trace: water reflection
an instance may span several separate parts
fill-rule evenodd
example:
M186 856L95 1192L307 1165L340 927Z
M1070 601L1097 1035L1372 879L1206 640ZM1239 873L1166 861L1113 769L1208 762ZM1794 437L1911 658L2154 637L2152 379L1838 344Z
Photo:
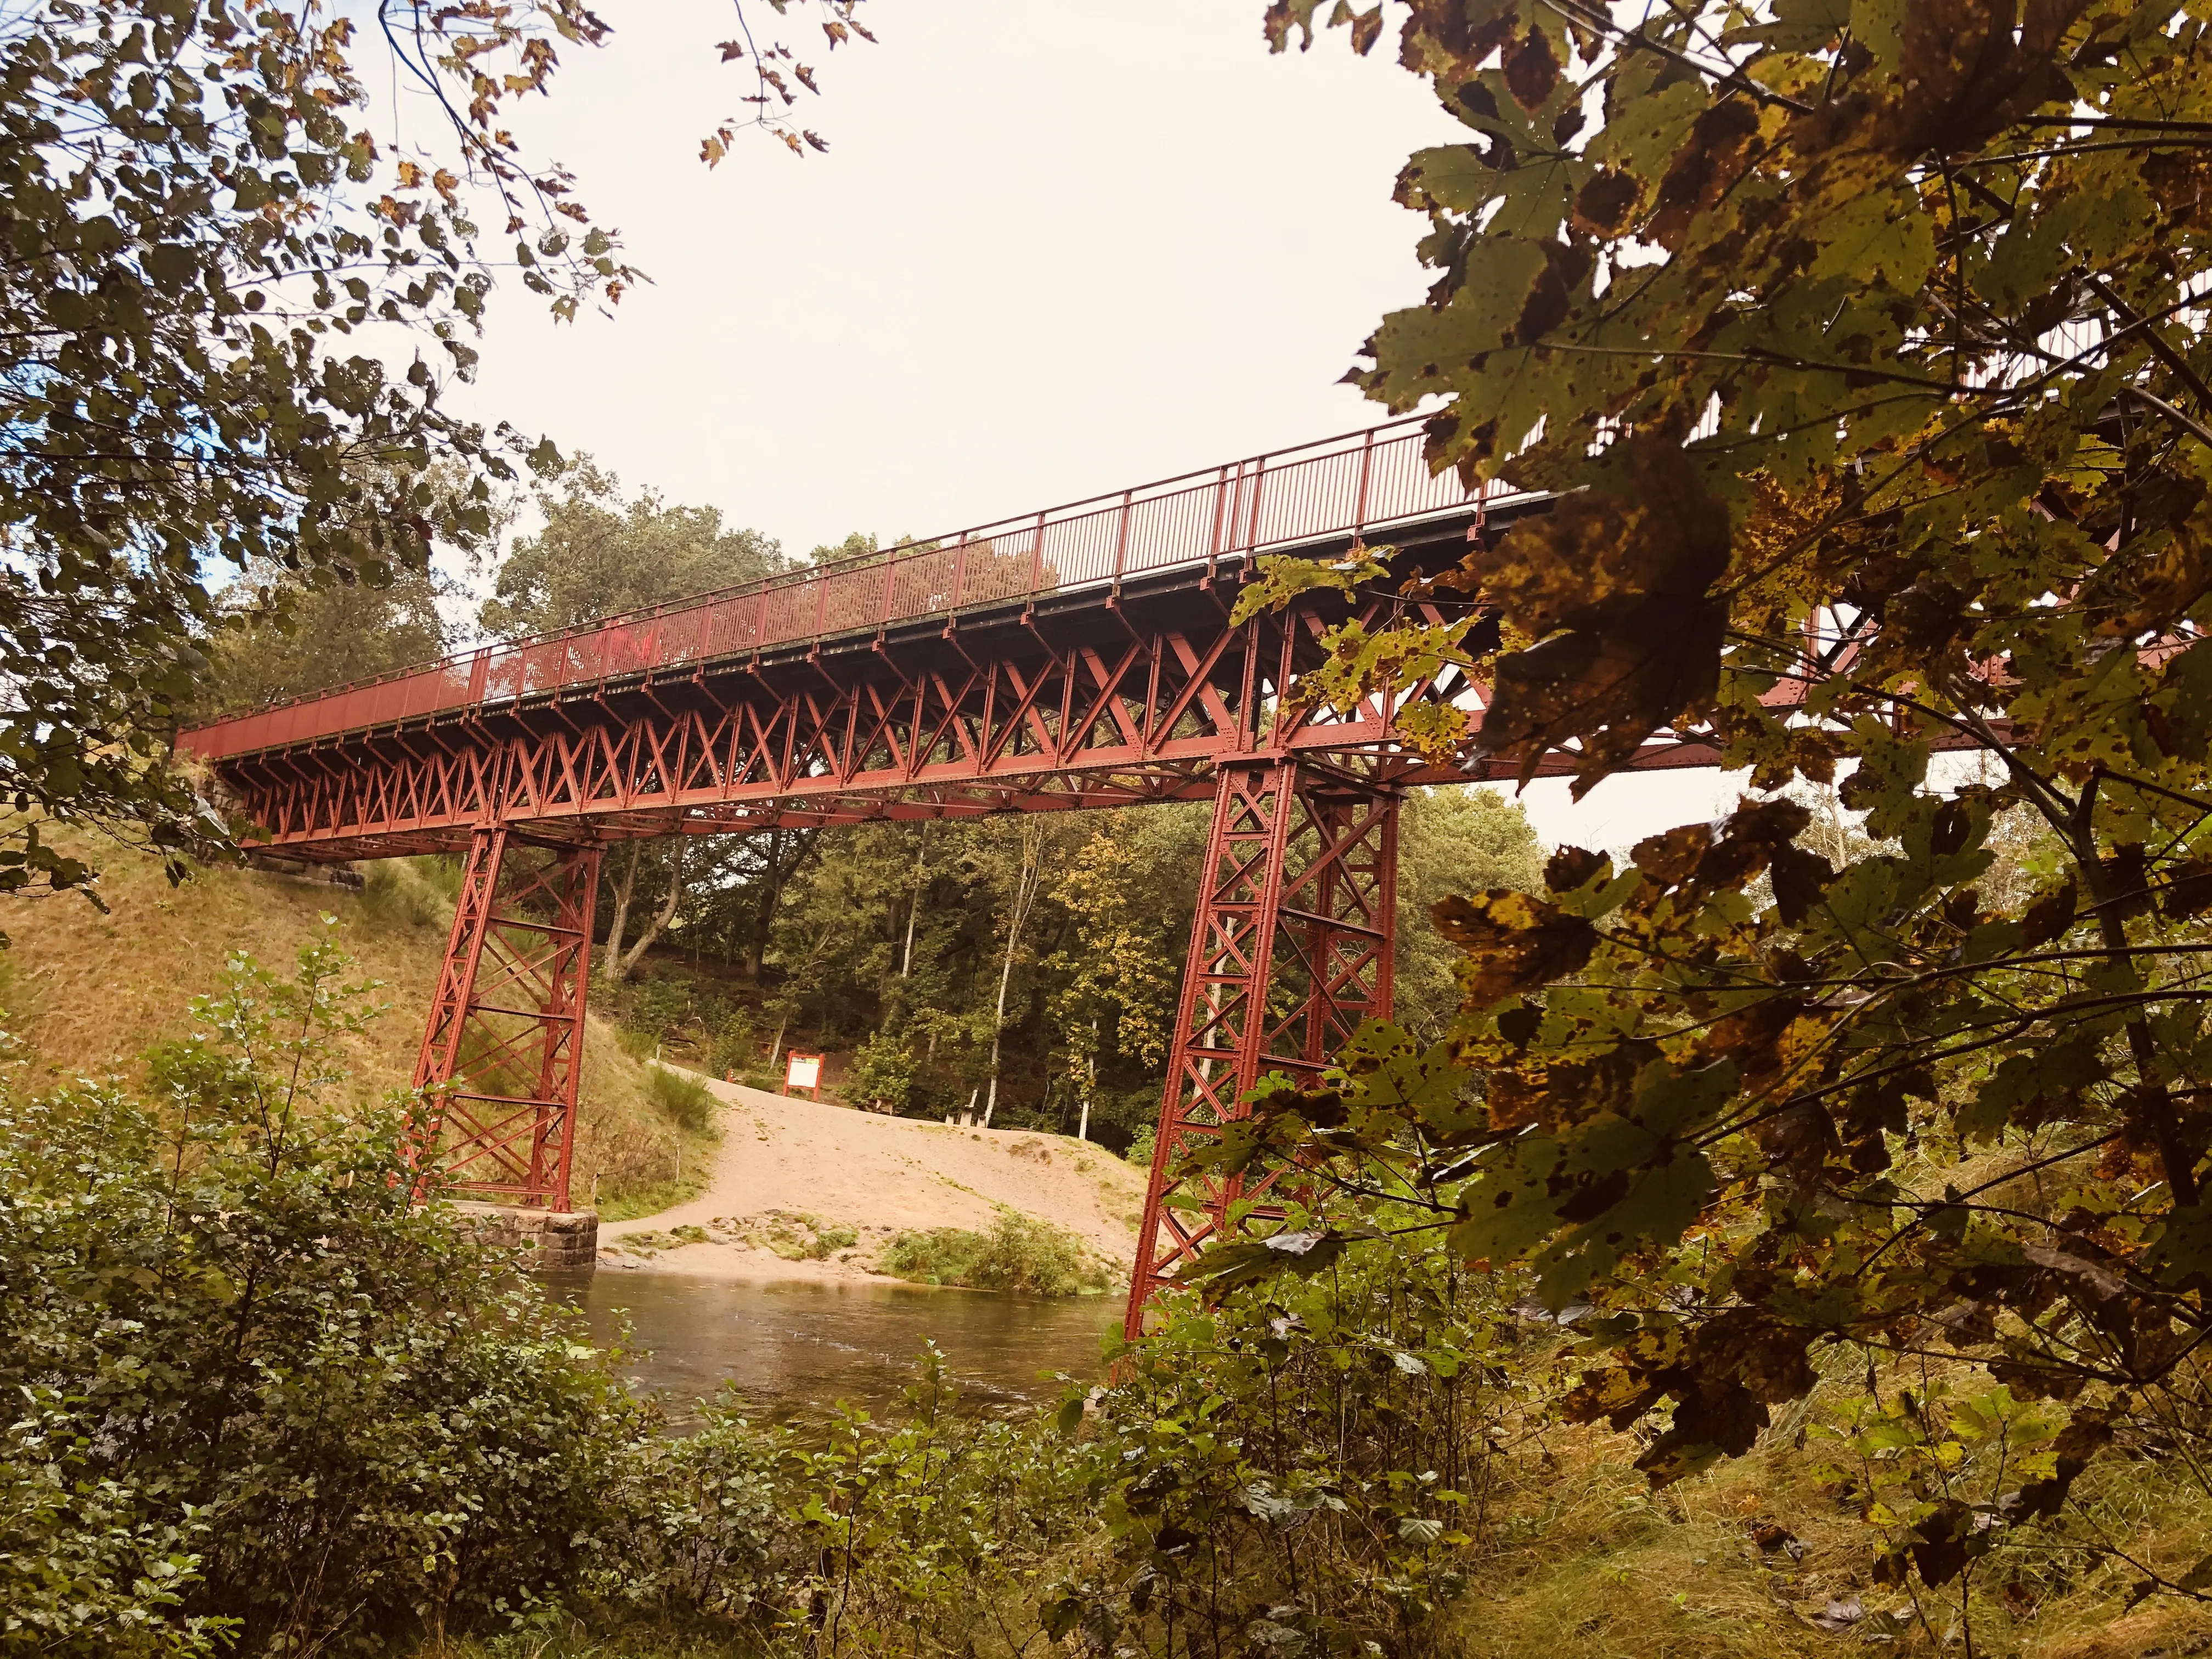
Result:
M1101 1340L1118 1321L1118 1298L1038 1299L906 1286L739 1282L665 1273L605 1273L556 1279L556 1293L585 1310L595 1340L605 1346L618 1340L626 1316L639 1356L628 1370L678 1413L729 1382L762 1413L780 1417L847 1401L881 1410L912 1377L914 1358L926 1338L936 1340L969 1403L988 1407L1049 1399L1060 1388L1039 1375L1057 1370L1093 1378L1102 1374Z

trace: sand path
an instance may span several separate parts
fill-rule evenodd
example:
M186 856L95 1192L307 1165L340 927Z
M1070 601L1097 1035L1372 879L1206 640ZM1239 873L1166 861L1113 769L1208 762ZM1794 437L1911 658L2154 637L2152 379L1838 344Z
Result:
M975 1129L883 1115L701 1078L721 1103L720 1141L709 1184L699 1197L654 1215L601 1225L602 1266L733 1278L852 1280L877 1278L869 1267L879 1244L896 1231L938 1226L988 1229L1001 1206L1066 1226L1106 1259L1125 1267L1133 1258L1144 1175L1101 1147L1062 1136L1024 1130ZM823 1260L785 1260L757 1238L778 1224L803 1237L810 1217L816 1229L851 1228L858 1241ZM624 1247L627 1237L671 1234L678 1227L707 1229L708 1239L663 1249Z

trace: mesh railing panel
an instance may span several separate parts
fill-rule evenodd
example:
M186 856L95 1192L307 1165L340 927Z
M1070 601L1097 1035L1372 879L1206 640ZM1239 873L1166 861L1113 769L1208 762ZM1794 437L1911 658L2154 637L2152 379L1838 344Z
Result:
M1363 533L1465 507L1475 498L1454 473L1430 474L1418 422L1407 422L1223 467L814 570L784 573L748 588L682 601L553 636L489 647L370 684L305 697L183 734L180 746L210 760L562 690L804 641L872 630L978 606L1104 585L1127 576L1351 532Z

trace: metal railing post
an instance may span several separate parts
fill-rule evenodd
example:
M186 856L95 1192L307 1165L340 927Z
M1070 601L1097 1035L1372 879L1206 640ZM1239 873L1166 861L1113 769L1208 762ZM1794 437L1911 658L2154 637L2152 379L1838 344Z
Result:
M1244 547L1248 553L1256 548L1261 490L1266 478L1267 457L1263 454L1255 460Z
M1364 526L1369 495L1374 445L1374 429L1370 428L1365 434L1361 453L1361 461L1355 510L1352 526L1356 540L1361 538Z

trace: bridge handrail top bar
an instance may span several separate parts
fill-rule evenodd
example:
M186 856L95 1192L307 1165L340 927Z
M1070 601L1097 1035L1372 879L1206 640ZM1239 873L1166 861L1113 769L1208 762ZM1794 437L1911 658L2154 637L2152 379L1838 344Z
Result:
M495 657L510 657L748 598L758 598L931 557L957 555L1012 532L1039 532L1205 489L1254 483L1249 537L1237 531L1211 552L1144 565L1139 574L1206 563L1223 556L1244 556L1266 545L1280 545L1437 514L1438 507L1367 516L1364 470L1359 509L1350 522L1280 537L1260 535L1257 491L1268 470L1335 460L1401 442L1428 417L1413 415L990 521L943 536L910 538L883 549L820 564L783 570L732 586L681 597L559 629L477 644L444 656L356 681L286 697L191 729L184 737L216 733L241 723L431 673L478 667ZM1486 483L1468 493L1466 503L1479 503L1522 494ZM957 597L901 621L955 612L966 607ZM1106 585L1096 576L1051 586L1068 592ZM779 646L854 630L838 628L772 641ZM221 745L179 744L223 757ZM471 696L452 705L462 708L489 700ZM1042 535L1030 556L1042 563ZM279 740L275 746L307 739L304 735ZM234 753L270 746L251 743ZM318 737L358 728L352 723ZM1114 580L1123 576L1118 556ZM1025 597L1037 596L1034 580Z

